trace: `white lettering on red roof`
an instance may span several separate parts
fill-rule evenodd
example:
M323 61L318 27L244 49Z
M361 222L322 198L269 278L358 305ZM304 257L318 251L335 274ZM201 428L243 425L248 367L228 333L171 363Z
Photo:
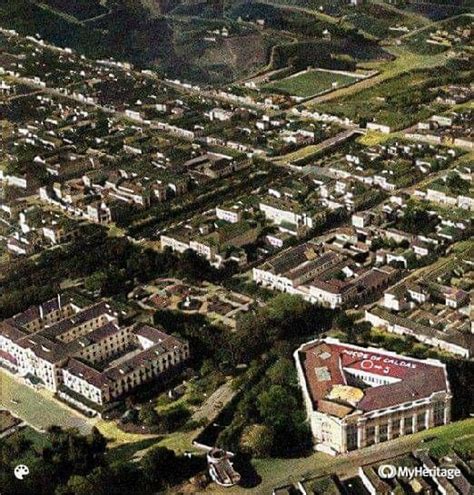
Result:
M416 369L418 365L414 362L396 359L389 357L385 357L381 355L347 349L343 349L342 353L350 356L354 358L359 358L363 361L360 362L360 368L364 370L368 370L372 369L377 370L382 370L384 374L389 374L392 370L389 365L396 367ZM385 364L386 366L379 366L372 364L375 362L380 362Z

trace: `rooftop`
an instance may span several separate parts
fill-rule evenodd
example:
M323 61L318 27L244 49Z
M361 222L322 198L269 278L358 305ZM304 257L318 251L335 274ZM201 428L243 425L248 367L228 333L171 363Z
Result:
M434 360L421 360L410 358L379 349L367 348L341 343L337 339L328 338L311 342L300 347L296 355L303 369L307 388L315 409L340 418L356 411L368 412L426 398L437 392L450 392L444 365Z

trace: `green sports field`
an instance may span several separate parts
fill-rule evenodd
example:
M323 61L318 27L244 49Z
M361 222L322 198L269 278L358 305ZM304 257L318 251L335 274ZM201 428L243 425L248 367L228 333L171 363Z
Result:
M276 90L283 91L293 96L305 98L313 96L332 88L332 83L337 83L339 88L353 83L358 80L353 77L341 74L312 70L296 76L291 76L287 78L265 85L263 89L272 90Z

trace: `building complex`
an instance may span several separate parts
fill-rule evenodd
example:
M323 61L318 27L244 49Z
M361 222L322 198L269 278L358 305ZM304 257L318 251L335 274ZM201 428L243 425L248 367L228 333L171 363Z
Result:
M104 300L91 305L81 305L70 299L65 301L59 296L54 299L33 307L0 323L0 364L15 373L58 394L62 398L87 411L104 408L142 384L163 376L170 370L174 369L189 357L189 347L187 343L164 333L161 329L142 323L122 325L117 314Z

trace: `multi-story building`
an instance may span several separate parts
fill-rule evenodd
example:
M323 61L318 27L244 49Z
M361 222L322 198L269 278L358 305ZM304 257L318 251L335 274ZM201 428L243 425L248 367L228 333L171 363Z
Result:
M198 228L194 228L190 226L182 227L165 233L160 236L161 245L163 249L167 247L174 251L182 253L189 249L208 260L212 265L219 268L229 259L226 254L227 248L240 248L248 244L254 243L257 239L261 231L260 224L241 221L236 223L228 223L217 228L208 224L203 224Z
M174 368L189 357L189 347L187 343L165 333L161 330L141 323L124 326L120 324L118 316L105 301L83 307L70 299L65 301L59 296L53 300L31 308L0 323L0 364L15 373L41 385L84 409L94 406L101 406L118 399L138 386L157 377Z
M368 348L342 343L333 337L304 343L294 354L300 384L303 390L304 401L317 449L332 454L342 453L387 441L405 435L448 423L451 415L451 393L445 365L436 360L430 359L423 360L405 357L382 349Z
M277 198L269 195L259 204L259 208L264 214L266 219L273 222L278 225L285 224L285 223L309 228L313 228L313 219L311 213L304 211L298 202L287 198L283 199Z
M74 392L97 404L102 405L119 398L140 385L158 377L182 362L189 356L189 349L187 344L174 337L168 335L156 328L143 324L138 324L131 327L121 328L112 324L97 330L92 337L93 344L87 348L86 355L82 354L82 359L70 358L62 370L64 386L60 394L71 395L70 391ZM108 341L108 346L103 341Z
M226 207L222 206L220 207L216 207L216 217L221 220L231 223L239 223L242 219L242 212L240 208L236 207Z
M311 280L324 271L337 265L343 257L333 252L321 253L320 246L312 242L306 243L289 249L258 267L253 269L253 280L257 283L269 288L291 293L298 293L298 286Z

